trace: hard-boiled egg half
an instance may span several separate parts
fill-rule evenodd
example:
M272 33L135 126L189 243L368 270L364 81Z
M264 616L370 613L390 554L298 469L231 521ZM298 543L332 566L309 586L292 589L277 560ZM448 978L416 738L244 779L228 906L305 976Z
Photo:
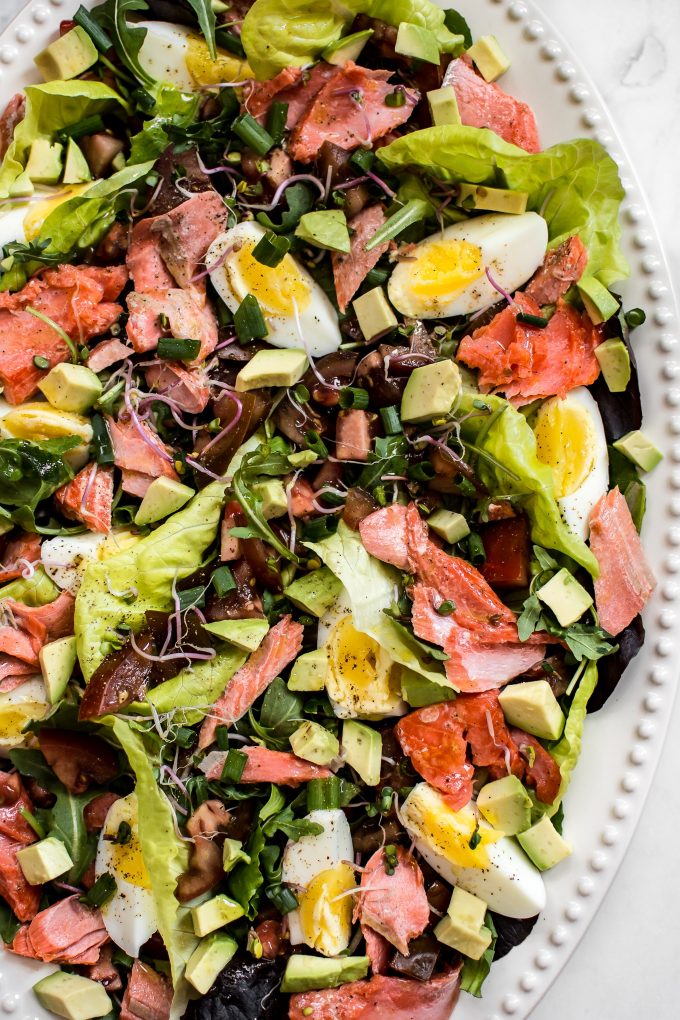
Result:
M126 529L119 528L114 530L107 535L92 533L58 536L44 541L41 548L41 558L45 571L58 587L75 595L81 587L87 563L94 561L102 561L114 556L139 540L139 536L133 534Z
M484 900L492 910L509 917L522 918L533 916L544 908L546 896L542 876L515 842L487 824L470 804L457 812L452 809L441 794L425 782L414 787L402 806L401 817L404 825L421 855L445 880ZM473 850L469 844L475 831L480 839Z
M554 480L554 491L562 517L572 533L584 540L588 538L590 513L597 502L609 489L609 471L607 445L602 419L596 402L586 387L576 387L565 398L553 397L545 401L536 412L533 422L539 460L551 467Z
M208 250L205 260L213 285L229 309L234 313L249 293L257 299L268 328L267 342L278 348L304 348L315 358L337 351L341 341L337 315L328 297L307 271L292 255L288 254L274 267L263 265L253 257L253 250L267 231L255 222L242 222L219 236Z
M169 83L181 89L192 90L197 86L242 81L253 77L253 73L246 61L218 49L217 59L213 61L203 37L185 26L158 21L154 22L141 22L136 26L147 31L139 52L139 61L142 68L156 81Z
M51 707L43 681L39 676L27 680L11 691L0 693L0 748L6 750L21 746L25 740L22 730L29 721L39 719L46 715Z
M404 706L401 696L398 670L390 656L374 638L356 629L350 601L344 590L335 602L319 620L317 645L326 651L328 667L325 687L336 716L343 718L357 718L379 719L386 716L403 714Z
M323 832L315 835L306 835L295 842L289 842L285 849L282 864L282 880L292 886L298 898L298 907L287 915L290 939L293 945L304 944L329 957L336 956L347 949L351 936L353 901L352 892L356 886L355 874L351 866L354 856L350 826L342 809L314 810L306 816L308 820L323 826Z
M487 277L487 269L495 282L506 291L513 292L528 280L543 261L548 239L546 221L536 213L528 212L520 215L496 214L484 215L454 224L418 243L409 253L409 257L397 265L387 285L390 301L403 314L416 318L425 319L464 315L480 311L499 301L500 295Z
M16 205L7 208L0 215L0 248L11 242L25 242L34 240L39 234L45 220L59 205L84 191L91 184L87 183L82 185L60 186L50 190L46 189L35 192L30 198L16 200Z
M106 873L112 875L116 883L116 890L111 898L101 908L104 925L114 943L131 956L138 957L140 949L156 931L158 926L149 876L143 858L138 836L138 807L136 793L131 794L114 802L109 811L99 837L95 862L95 873L97 878Z

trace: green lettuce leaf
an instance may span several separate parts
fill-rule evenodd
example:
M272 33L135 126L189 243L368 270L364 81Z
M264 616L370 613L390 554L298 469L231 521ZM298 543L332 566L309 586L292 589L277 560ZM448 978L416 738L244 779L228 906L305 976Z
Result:
M139 801L138 834L144 862L150 878L159 931L168 953L173 985L175 992L171 1017L180 1017L186 1007L188 988L184 976L187 961L198 944L191 925L190 911L180 905L174 894L178 876L188 868L189 855L187 845L176 835L173 811L169 802L156 783L152 763L141 735L132 730L128 722L118 717L105 717L104 722L111 727L126 755L136 778L135 792Z
M212 660L198 662L190 668L184 669L174 678L162 683L148 692L146 700L150 703L161 713L180 710L173 718L175 723L183 725L193 725L202 719L222 693L235 672L243 665L247 658L247 654L232 646L224 646Z
M70 80L66 81L54 81L26 87L26 113L24 118L16 127L13 140L9 147L0 167L0 199L15 194L30 193L32 186L24 174L25 167L31 145L38 138L51 140L58 131L90 116L103 113L117 104L127 109L127 105L120 95L101 82Z
M558 811L569 784L580 755L584 723L586 716L588 702L596 686L598 678L597 662L590 662L586 668L574 695L567 717L562 737L557 744L550 748L550 753L559 765L562 780L558 794L547 813L553 815Z
M200 566L204 552L215 539L224 499L224 484L216 482L206 487L183 509L170 517L152 533L106 561L88 562L75 607L75 631L81 668L87 681L105 656L108 643L116 627L123 623L136 630L144 623L146 611L152 609L166 611L172 608L172 582L187 577ZM138 592L134 602L126 601L132 587Z
M184 92L171 85L165 83L155 87L151 91L155 99L150 118L143 126L142 130L132 137L130 155L128 165L137 164L156 159L167 148L171 141L166 131L167 127L186 128L196 121L201 99L201 94Z
M250 65L258 79L271 78L286 66L302 66L311 62L328 46L339 39L357 14L363 13L395 26L405 21L427 28L434 33L442 51L456 53L464 48L464 36L451 33L445 26L445 12L428 0L334 0L322 4L315 0L256 0L243 21L241 40Z
M501 397L486 395L481 398L491 409L491 415L470 417L462 423L461 434L464 442L471 443L481 451L476 468L480 478L493 495L516 495L530 520L532 540L537 545L563 553L585 568L594 578L599 572L597 561L588 547L568 529L561 517L555 498L552 469L537 459L535 436L525 417ZM458 410L462 416L474 410L474 396L466 393L462 398Z
M142 67L139 60L139 52L144 42L147 30L128 20L127 15L149 11L146 0L107 0L93 9L92 14L102 27L107 29L113 41L113 46L120 60L135 77L144 85L150 85L154 80Z
M615 162L598 142L588 139L578 139L557 144L539 153L531 154L505 141L492 131L466 126L443 126L424 129L405 135L379 150L378 157L392 172L410 168L424 170L439 179L501 185L511 189L529 192L528 209L541 212L547 222L551 247L556 246L573 234L579 235L589 253L587 272L607 287L628 275L628 267L620 247L619 207L624 195Z
M38 565L30 578L18 578L1 587L0 588L0 600L9 598L31 607L39 607L53 602L59 596L59 589L46 573L42 565Z
M34 510L40 501L48 497L62 485L74 477L73 470L64 458L64 454L79 445L81 440L74 436L38 441L22 439L0 439L0 503L4 505L24 507Z

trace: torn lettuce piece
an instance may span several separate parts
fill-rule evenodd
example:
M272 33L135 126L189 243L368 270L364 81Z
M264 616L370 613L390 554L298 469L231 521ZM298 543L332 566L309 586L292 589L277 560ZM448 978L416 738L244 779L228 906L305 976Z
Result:
M577 688L568 712L563 734L559 741L550 748L550 753L559 766L562 779L557 797L546 812L551 816L558 812L580 755L584 724L589 700L595 689L598 678L598 663L594 661L588 664Z
M172 720L179 725L193 725L203 719L213 704L221 695L234 674L245 662L248 656L241 650L233 646L225 646L210 661L200 661L188 668L183 669L176 677L162 683L148 692L146 700L160 713L175 711Z

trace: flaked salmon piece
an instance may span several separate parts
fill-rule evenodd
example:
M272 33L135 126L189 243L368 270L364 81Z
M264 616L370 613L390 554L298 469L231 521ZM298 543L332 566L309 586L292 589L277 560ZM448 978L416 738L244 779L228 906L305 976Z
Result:
M449 1020L458 998L460 981L460 965L426 982L394 977L377 975L368 980L352 982L336 988L294 994L291 998L289 1008L289 1020L351 1020L376 1020L380 1017L391 1020Z
M656 585L656 580L647 562L642 544L624 497L617 486L599 499L590 516L590 547L598 562L600 573L594 582L595 602L600 624L607 632L615 636L622 632L643 609Z
M0 585L19 577L40 561L41 555L41 540L39 535L21 532L17 537L10 539L4 551L0 568Z
M302 79L303 72L301 67L285 67L276 76L266 81L251 80L244 87L244 110L263 124L273 100L286 101L281 95L286 93Z
M20 921L28 921L35 917L39 907L42 890L40 886L31 886L27 881L17 859L17 851L22 849L26 844L11 839L4 835L0 835L0 895L8 904L16 916Z
M268 82L254 82L247 88L244 109L257 119L264 125L273 100L288 104L286 126L289 130L296 125L325 83L339 73L339 67L321 61L308 71L298 68L286 68Z
M62 591L54 601L42 606L33 607L11 600L4 600L5 607L10 607L15 619L20 622L21 626L41 641L52 641L64 636L73 634L75 599L69 592Z
M541 308L532 297L517 292L513 303L495 316L493 320L462 340L457 353L458 360L479 371L479 386L485 392L501 392L517 407L538 399L556 395L563 397L574 387L592 385L601 371L594 351L603 338L588 316L559 299L555 312L545 328L539 328L516 321L518 312L540 316Z
M305 164L312 161L326 140L349 151L363 145L368 146L408 120L419 98L419 93L414 89L403 88L405 102L400 106L388 106L385 101L386 97L393 94L398 86L387 83L393 72L363 68L349 61L329 78L309 104L290 136L288 150L294 159Z
M36 958L48 962L70 963L76 959L80 963L96 963L99 957L100 947L110 939L103 923L100 910L89 907L79 901L77 893L39 912L30 923L27 934Z
M218 725L229 725L241 718L274 679L301 651L304 627L285 615L267 634L259 648L251 654L245 665L234 674L222 695L212 707L210 716L205 719L200 732L199 748L203 748L212 743Z
M540 305L555 304L559 298L564 296L571 285L578 282L582 277L588 263L588 251L578 235L573 235L555 248L548 250L541 266L523 291Z
M122 469L122 480L121 485L123 491L143 499L149 487L154 479L151 475L128 469Z
M95 964L87 966L85 970L85 976L91 980L96 981L103 985L109 993L122 989L122 983L119 972L113 963L112 958L115 947L111 944L107 944L101 947L99 959Z
M0 626L0 653L12 659L18 660L31 668L32 673L39 668L38 655L39 650L42 646L41 642L36 643L35 638L18 627L11 624L6 623Z
M527 785L531 786L535 791L537 799L543 803L552 804L557 796L560 788L562 778L559 766L555 760L536 738L520 729L510 728L510 735L524 763L522 777Z
M91 350L87 359L87 365L93 372L97 373L101 372L115 364L130 357L134 353L133 349L128 346L116 338L111 338L100 342Z
M35 954L28 935L29 924L23 924L16 933L11 945L5 947L15 954L30 958L35 958Z
M180 362L160 362L146 369L145 375L149 388L171 399L179 409L191 414L197 414L204 410L210 398L210 390L208 378L202 371L188 368Z
M0 772L0 833L18 843L29 845L37 840L37 835L21 813L23 811L33 812L34 808L18 773L10 773Z
M335 454L338 460L347 460L366 461L370 453L372 444L371 429L371 416L369 412L359 409L350 409L339 412L336 422L336 445Z
M156 218L145 218L137 221L132 231L126 258L126 262L136 293L146 293L173 289L176 285L174 279L168 270L161 255L157 233L151 231Z
M497 689L480 693L460 695L452 705L456 716L463 726L463 734L469 746L471 759L474 765L481 768L495 769L499 777L509 774L522 778L524 774L526 763L516 746L501 709Z
M380 205L373 205L362 210L348 221L351 240L350 252L346 254L333 252L331 257L336 295L340 311L344 312L351 299L355 294L366 277L389 247L389 242L385 242L369 251L365 248L366 244L384 223L386 219L383 209Z
M178 476L173 464L168 460L169 450L156 434L144 422L140 422L138 427L130 420L121 420L117 422L109 416L107 422L114 452L114 464L122 469L150 476L151 480L160 475L177 480Z
M111 521L114 489L113 472L112 467L102 467L94 462L85 467L69 482L57 489L54 498L57 506L67 518L82 522L90 530L107 534L111 529Z
M404 572L410 569L409 554L407 542L405 506L396 503L377 510L359 522L359 531L362 542L368 553L381 561L395 566Z
M250 746L237 748L249 758L240 779L240 783L251 783L268 782L295 787L314 779L329 778L333 773L327 768L313 764L291 753L273 750L258 746ZM209 769L206 773L208 780L220 779L227 752L218 752L211 756Z
M309 483L305 479L300 477L295 480L290 490L289 497L290 510L294 517L300 518L316 512L314 501L316 497L315 491Z
M506 93L496 83L488 83L474 69L467 58L458 58L451 61L445 73L443 84L454 88L462 124L478 128L489 128L506 141L532 153L540 152L540 145L535 117L531 108L525 103Z
M122 309L115 301L127 281L127 271L123 266L97 267L63 265L33 278L17 293L0 293L0 382L4 387L4 395L8 402L17 405L35 394L39 382L49 370L37 368L33 360L37 356L47 358L51 367L70 358L69 347L55 329L25 309L32 307L53 321L78 344L85 344L94 336L107 331L119 319Z
M154 969L137 959L133 964L121 1006L120 1016L121 1020L168 1020L173 996L173 992L169 981Z
M389 960L393 953L393 947L384 936L380 935L370 927L361 923L361 929L366 945L366 955L369 957L372 975L383 974L387 971Z
M128 338L138 354L156 349L160 337L170 335L177 338L190 338L199 340L201 344L199 353L193 364L201 363L214 349L218 338L217 321L211 306L206 299L204 291L199 288L188 290L174 288L166 290L156 290L143 293L133 292L128 295L127 301L129 316L127 327ZM163 316L167 321L167 326L162 324Z
M385 848L380 848L369 860L361 878L360 890L355 901L353 921L358 920L384 937L403 955L409 956L408 943L422 933L428 925L430 913L422 871L412 854L399 845L396 849L396 864L390 874Z
M157 237L161 256L167 268L179 287L186 289L191 288L205 254L214 241L227 227L229 211L220 195L212 189L196 195L165 214L152 218L150 232Z
M3 159L13 139L14 131L17 126L24 118L26 106L26 96L21 92L14 95L8 102L0 116L0 160Z
M22 661L12 655L8 655L4 652L0 654L0 692L6 693L12 691L25 682L27 678L36 674L37 667L28 662Z

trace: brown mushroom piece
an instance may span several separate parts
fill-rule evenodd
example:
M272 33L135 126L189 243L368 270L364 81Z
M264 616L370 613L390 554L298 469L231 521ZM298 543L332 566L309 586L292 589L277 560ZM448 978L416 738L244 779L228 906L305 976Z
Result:
M309 368L302 380L309 391L311 396L311 400L324 407L336 407L339 400L339 390L351 384L354 378L358 359L356 352L342 351L338 350L319 359L315 363L315 371ZM320 381L319 376L326 381L326 385Z
M363 489L355 486L349 489L342 513L342 519L345 524L353 530L357 531L359 527L360 522L379 508L379 504L375 501L371 495Z
M231 429L224 434L213 439L203 451L198 453L197 460L206 468L213 473L221 475L225 472L236 451L256 430L265 419L271 403L269 390L264 389L239 394L238 398L241 406L240 416ZM213 408L223 429L230 425L238 416L238 405L226 390L214 403ZM197 479L200 486L209 485L210 477L201 473Z
M37 736L40 750L57 777L72 794L84 793L92 782L101 785L108 783L120 774L118 758L112 747L99 738L88 734L44 727Z
M274 413L273 418L278 429L288 440L304 447L306 441L305 436L307 432L314 431L322 435L327 431L327 422L308 405L296 405L287 394L280 402Z
M213 889L224 876L222 856L222 835L226 833L230 827L231 815L220 800L210 799L201 804L189 819L186 826L187 832L194 839L190 854L189 868L179 877L175 894L180 903L186 903Z
M223 596L216 596L212 587L208 591L206 606L204 611L206 618L209 622L215 622L220 620L262 618L263 614L261 601L254 587L254 577L249 563L244 558L233 564L232 571L237 588Z
M125 149L125 143L121 140L104 132L99 132L82 138L80 144L92 173L95 178L101 177L110 167L115 157Z
M78 719L82 721L100 717L108 713L117 713L131 702L142 700L151 680L153 663L144 656L154 654L156 650L153 638L150 631L146 630L135 636L136 649L129 638L124 647L107 655L91 677L86 687L80 706Z
M406 378L393 378L389 362L387 371L385 367L385 351L389 352L391 357L394 351L406 352L407 348L396 348L381 346L381 348L372 351L362 359L357 367L356 378L371 395L371 407L385 407L400 404L402 395L406 382Z

